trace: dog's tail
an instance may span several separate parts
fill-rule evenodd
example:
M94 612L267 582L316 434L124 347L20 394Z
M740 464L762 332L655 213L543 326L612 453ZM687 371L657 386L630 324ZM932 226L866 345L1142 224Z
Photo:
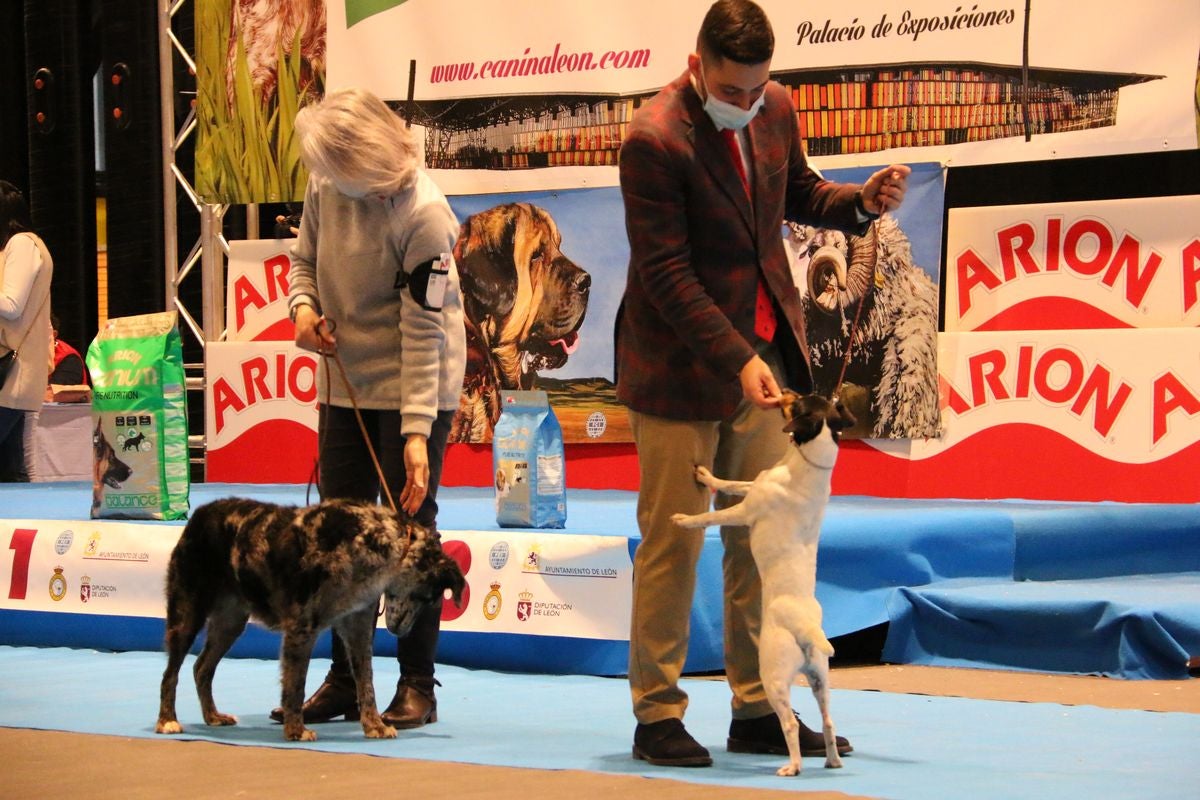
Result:
M808 646L823 654L827 657L831 657L834 653L834 648L825 635L821 625L818 620L803 626L800 631L802 641L806 642Z

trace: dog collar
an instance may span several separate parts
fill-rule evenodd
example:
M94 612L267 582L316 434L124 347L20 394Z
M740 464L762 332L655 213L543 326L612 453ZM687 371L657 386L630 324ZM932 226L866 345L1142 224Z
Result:
M827 466L818 464L811 460L804 452L802 448L798 446L797 449L803 460L813 468L826 471L833 471L835 464Z

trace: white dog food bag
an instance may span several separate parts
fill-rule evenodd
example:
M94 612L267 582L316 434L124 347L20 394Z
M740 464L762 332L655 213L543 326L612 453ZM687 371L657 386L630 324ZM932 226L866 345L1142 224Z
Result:
M92 518L153 519L173 520L187 518L190 487L185 379L176 311L110 319L88 347L86 362L93 379L93 485Z
M565 457L561 428L544 391L502 391L502 413L493 430L493 467L498 525L509 527L563 528L566 520Z

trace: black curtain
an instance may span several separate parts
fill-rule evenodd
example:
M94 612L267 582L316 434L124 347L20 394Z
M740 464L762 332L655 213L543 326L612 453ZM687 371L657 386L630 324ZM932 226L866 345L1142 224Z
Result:
M29 182L28 137L26 116L25 75L26 71L23 29L24 10L20 3L0 2L0 177L27 191Z
M69 342L86 348L97 326L96 229L94 123L92 82L96 63L90 3L73 0L25 0L23 22L13 30L24 31L24 67L21 74L25 95L24 127L27 132L28 198L35 230L43 237L53 258L52 308L60 319L60 334Z
M111 319L166 310L165 257L163 219L163 163L159 89L158 4L144 0L105 0L100 22L101 71L104 89L104 139L108 258L108 314Z

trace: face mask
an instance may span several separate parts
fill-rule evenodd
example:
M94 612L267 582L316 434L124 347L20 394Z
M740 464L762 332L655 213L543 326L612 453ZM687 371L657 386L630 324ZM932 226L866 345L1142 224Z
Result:
M705 84L707 98L705 99L703 108L718 129L728 129L739 130L747 125L754 117L764 104L765 92L759 96L749 109L743 109L736 105L717 99Z

